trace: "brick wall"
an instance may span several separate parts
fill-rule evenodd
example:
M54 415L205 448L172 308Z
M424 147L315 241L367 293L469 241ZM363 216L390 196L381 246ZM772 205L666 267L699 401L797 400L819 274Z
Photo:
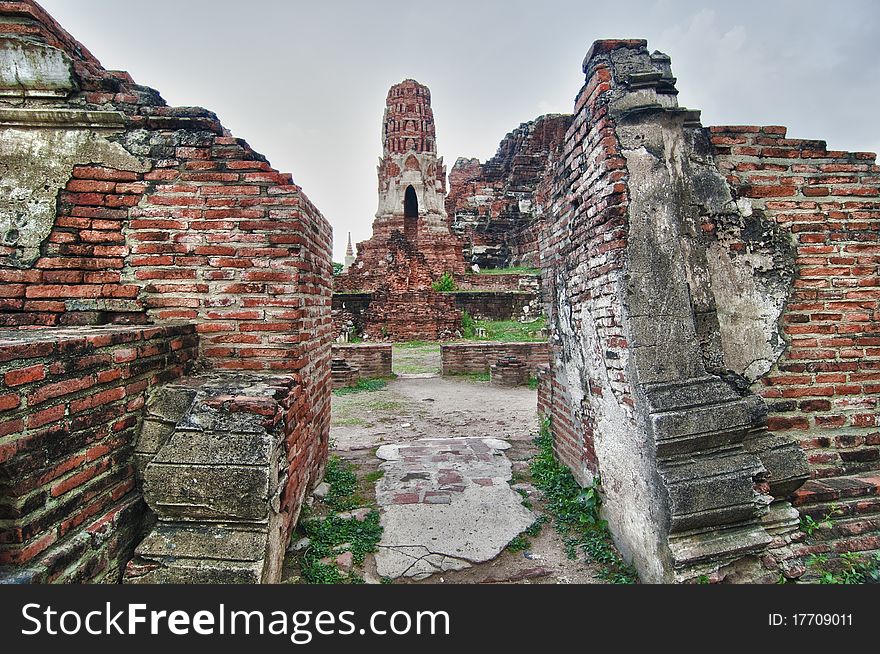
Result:
M388 377L392 376L392 346L388 344L333 344L332 349L332 357L342 359L352 366L357 367L361 379Z
M117 581L137 539L143 504L136 485L131 455L135 446L136 430L146 393L156 386L187 374L197 355L197 337L191 325L154 327L126 326L0 332L0 520L0 566L16 566L25 580L43 582Z
M749 200L754 208L789 232L796 246L797 278L782 317L782 327L788 346L784 354L761 380L757 390L769 402L771 429L796 436L807 451L816 477L836 476L880 469L880 278L880 171L873 153L830 152L823 141L787 138L784 126L711 127L719 166L738 195Z
M397 342L415 340L429 340L434 341L455 338L461 330L461 314L450 294L434 292L433 290L394 290L390 288L374 292L367 311L363 314L364 324L364 334L374 341L388 340Z
M556 449L581 482L590 483L598 473L603 481L604 514L622 554L633 562L645 582L689 582L704 574L730 581L775 581L781 569L768 547L784 549L797 535L797 518L789 500L808 475L806 460L796 442L782 434L767 432L764 400L745 389L738 365L750 352L763 361L765 333L770 340L774 324L738 322L728 303L752 313L770 314L788 277L781 272L750 268L728 254L703 226L706 221L750 225L748 208L736 203L713 161L704 155L712 146L696 112L678 106L669 57L649 52L644 41L598 41L584 60L585 85L578 97L561 162L553 179L552 204L542 242L542 270L551 328L550 371L541 373L539 406L551 412ZM763 285L745 302L736 291L713 282L735 273L744 286L758 277ZM784 252L759 254L775 265L785 263ZM712 550L706 550L706 533L712 533Z
M540 276L533 274L506 273L508 274L467 274L457 276L455 280L457 287L461 290L491 290L510 291L538 289L540 285Z
M499 321L516 320L523 315L523 309L531 304L535 310L532 315L540 315L541 309L536 293L530 292L505 291L491 292L464 292L460 291L450 294L454 299L459 310L468 312L471 317L478 320L495 320Z
M813 477L795 495L794 503L798 510L820 522L832 514L833 521L818 528L812 537L794 547L787 565L792 576L800 575L810 555L880 550L880 419L880 244L880 171L873 153L829 151L824 141L789 138L783 126L727 126L710 128L716 157L733 190L767 220L775 222L790 237L795 249L796 276L780 321L787 348L770 370L756 381L755 390L768 401L770 429L796 437L807 454ZM745 249L749 245L735 242L730 246Z
M446 199L446 208L454 231L461 237L466 261L487 268L501 268L513 265L538 265L537 244L544 201L539 188L550 173L562 146L565 133L572 119L570 115L546 115L521 125L506 135L492 158L482 164L476 159L459 158L449 175L449 193Z
M290 176L273 169L264 157L224 129L212 112L196 107L170 108L155 90L136 84L127 73L108 71L33 1L0 4L0 36L13 45L4 56L20 51L36 61L64 59L59 75L71 75L63 92L45 91L39 75L23 79L33 93L0 101L0 146L17 157L13 192L0 197L4 211L25 208L22 232L6 230L0 254L0 325L50 328L42 338L53 339L57 326L194 323L201 365L210 369L288 375L290 394L284 401L285 484L280 493L284 517L281 529L289 536L306 488L320 480L328 448L331 320L331 227ZM32 141L48 154L40 160L26 156ZM45 226L43 240L30 241ZM133 527L128 520L117 531Z
M117 112L121 126L107 140L122 147L128 158L113 152L132 169L138 161L147 172L92 165L74 165L57 199L55 222L34 266L3 269L0 274L4 287L0 313L0 325L49 325L186 320L198 321L203 355L220 368L300 371L309 351L328 356L329 318L332 232L329 225L288 174L276 171L243 140L229 135L212 112L196 107L169 108L156 91L136 84L127 74L106 70L33 2L8 2L0 15L0 33L25 34L62 49L70 56L81 89L58 105L58 109Z
M607 63L597 62L590 69L576 100L574 116L565 138L547 225L540 242L543 290L552 340L556 329L573 333L580 329L591 329L596 339L595 347L601 354L600 366L605 370L594 380L586 380L586 388L571 384L564 353L556 347L551 355L554 362L543 385L546 404L551 407L554 442L557 453L582 483L589 483L598 469L593 442L593 415L582 410L584 396L609 394L631 421L633 400L626 376L629 343L624 333L615 293L622 280L628 227L625 217L628 200L626 166L607 106L611 74ZM571 306L571 315L562 315L559 306Z
M537 342L505 343L496 342L476 342L472 343L454 343L441 345L442 374L446 375L459 374L476 374L489 372L489 367L503 357L512 356L517 358L527 365L535 374L538 368L547 365L549 358L549 348L546 342Z

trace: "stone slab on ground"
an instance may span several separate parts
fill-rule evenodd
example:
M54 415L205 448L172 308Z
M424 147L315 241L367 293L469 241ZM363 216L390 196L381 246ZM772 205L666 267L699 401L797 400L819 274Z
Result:
M376 485L376 497L381 509L381 521L384 531L376 558L377 571L383 577L424 579L435 573L466 568L495 558L511 540L531 525L537 516L522 505L522 497L506 483L511 479L511 462L503 453L510 445L503 440L488 438L431 438L408 443L382 446L377 452L384 475Z

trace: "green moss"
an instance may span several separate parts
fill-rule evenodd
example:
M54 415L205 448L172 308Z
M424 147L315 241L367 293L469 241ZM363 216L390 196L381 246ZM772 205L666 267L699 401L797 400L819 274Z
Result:
M357 487L357 478L351 465L336 456L332 456L328 461L325 472L324 481L330 486L330 490L322 501L334 511L345 511L356 507L360 500L355 494Z
M539 268L521 267L510 267L508 268L495 268L481 269L479 273L470 273L476 275L505 275L509 274L530 275L540 275L541 271Z
M490 381L490 373L486 372L487 373L449 373L443 376L450 378L460 379L468 381L482 383Z
M375 552L382 533L378 510L371 510L364 519L341 517L338 512L354 509L365 503L357 494L358 480L352 465L335 456L328 461L324 481L329 484L330 490L323 502L331 511L325 518L304 516L299 526L311 542L299 556L299 563L303 581L310 584L360 584L365 582L355 571L344 573L332 562L333 558L346 551L350 551L355 565L362 565L367 554Z
M364 476L365 481L372 484L376 482L380 479L384 477L384 471L380 469L367 474Z

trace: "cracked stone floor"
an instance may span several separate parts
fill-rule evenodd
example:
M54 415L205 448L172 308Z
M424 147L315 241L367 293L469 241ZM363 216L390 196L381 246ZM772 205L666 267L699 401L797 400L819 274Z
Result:
M595 565L566 557L563 539L547 524L524 551L510 552L505 546L534 522L541 512L541 496L528 481L528 462L535 452L532 440L537 429L536 391L528 388L500 388L466 377L428 376L438 354L428 347L420 352L407 352L405 373L381 391L334 396L331 444L334 453L356 465L362 478L370 473L379 480L362 490L379 508L384 531L378 552L367 559L364 578L376 584L383 576L399 583L598 583Z
M512 446L505 441L489 438L434 438L396 445L383 445L377 452L384 475L376 485L376 498L381 510L381 522L385 530L375 559L379 576L392 578L407 577L419 580L436 573L463 569L495 558L512 539L527 529L539 517L521 503L523 499L507 482L511 480L511 463L503 453Z

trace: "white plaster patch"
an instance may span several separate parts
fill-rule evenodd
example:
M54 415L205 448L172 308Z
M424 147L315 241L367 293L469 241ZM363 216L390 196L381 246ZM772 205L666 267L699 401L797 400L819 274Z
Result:
M11 265L29 267L39 257L41 244L49 235L55 222L57 195L71 178L73 167L80 164L96 164L124 170L146 172L150 167L128 153L121 145L111 142L95 131L84 129L65 129L51 128L29 129L10 128L0 130L0 244L15 247L17 254Z

